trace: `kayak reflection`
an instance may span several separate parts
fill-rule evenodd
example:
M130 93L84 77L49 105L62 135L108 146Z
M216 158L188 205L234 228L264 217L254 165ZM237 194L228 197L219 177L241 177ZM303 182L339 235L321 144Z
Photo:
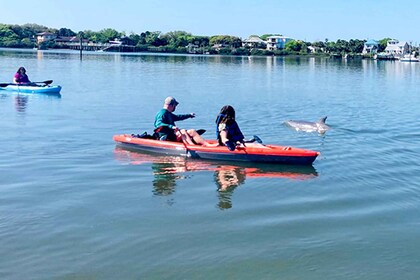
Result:
M232 207L231 197L234 189L239 186L245 183L246 178L282 178L292 180L305 180L315 178L318 174L313 166L280 165L249 163L241 163L206 161L176 156L166 156L143 152L129 150L124 148L116 147L114 151L117 160L134 165L152 163L152 168L154 177L153 184L153 195L166 196L173 194L178 180L188 178L186 172L205 171L209 171L214 172L214 180L217 188L219 201L218 206L221 209L228 209Z
M217 205L219 209L227 209L232 208L232 198L233 190L237 187L245 182L246 176L246 170L237 166L224 166L214 172L214 178L217 186L219 203Z
M62 95L36 95L25 93L21 93L15 94L11 96L0 91L0 99L2 99L6 100L10 98L10 100L11 98L14 105L15 110L19 113L25 113L28 107L29 100L38 99L60 99Z
M28 96L22 95L17 95L14 100L15 102L15 108L17 112L25 112L27 106L28 100Z

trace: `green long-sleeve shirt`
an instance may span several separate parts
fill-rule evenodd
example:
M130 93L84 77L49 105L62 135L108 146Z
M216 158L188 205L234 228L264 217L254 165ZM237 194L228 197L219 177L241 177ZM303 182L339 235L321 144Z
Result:
M155 119L154 125L155 129L162 126L166 126L172 129L175 125L175 121L178 121L187 119L192 117L192 115L190 114L181 114L177 115L170 112L166 109L164 109L164 108L157 112Z

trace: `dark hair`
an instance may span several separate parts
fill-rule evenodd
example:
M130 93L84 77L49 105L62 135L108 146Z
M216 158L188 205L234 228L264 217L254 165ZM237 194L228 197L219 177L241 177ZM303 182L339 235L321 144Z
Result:
M20 73L23 69L26 73L26 69L23 67L19 67L18 71L16 71Z
M223 123L230 123L235 121L235 111L233 107L229 105L226 105L222 107L219 114L218 115L216 120L216 124Z

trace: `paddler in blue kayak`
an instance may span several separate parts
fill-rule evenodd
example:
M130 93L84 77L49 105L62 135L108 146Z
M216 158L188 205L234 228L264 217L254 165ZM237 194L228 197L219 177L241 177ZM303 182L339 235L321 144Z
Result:
M28 77L26 73L26 69L24 67L20 67L15 74L13 79L13 83L18 84L30 84L31 82Z
M172 113L176 110L176 106L180 103L173 97L170 96L165 99L163 107L160 111L158 111L155 117L154 128L155 128L154 132L157 139L165 140L169 141L182 142L192 145L196 144L203 145L207 146L208 144L197 132L196 130L192 129L187 130L183 129L179 129L175 124L175 122L195 117L195 113L187 114L177 114Z

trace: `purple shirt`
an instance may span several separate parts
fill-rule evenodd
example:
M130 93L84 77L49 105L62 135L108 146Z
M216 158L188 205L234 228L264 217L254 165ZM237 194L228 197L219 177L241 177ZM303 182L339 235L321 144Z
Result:
M16 73L14 76L15 80L19 83L30 83L28 76L25 74Z

